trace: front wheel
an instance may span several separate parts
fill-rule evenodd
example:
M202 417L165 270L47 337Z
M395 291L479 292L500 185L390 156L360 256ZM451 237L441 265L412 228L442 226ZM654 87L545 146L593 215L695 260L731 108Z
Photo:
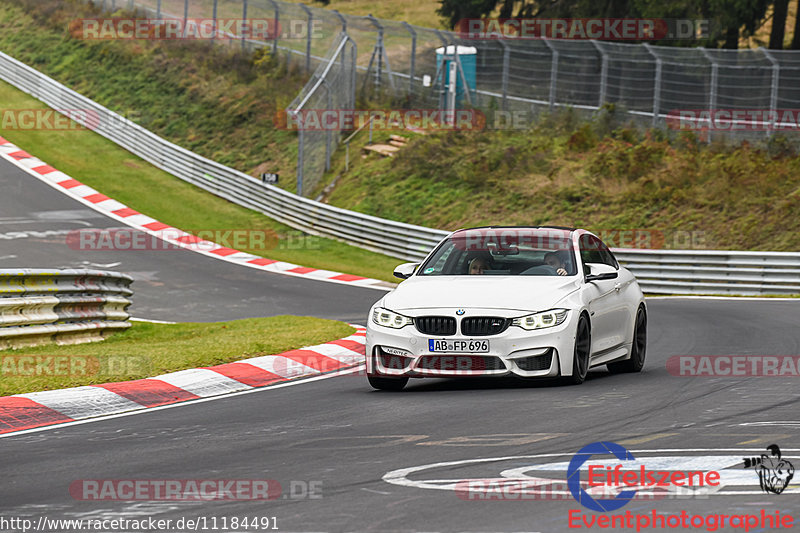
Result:
M577 326L572 367L572 375L563 377L566 384L578 385L584 382L588 372L591 342L591 334L588 320L585 315L581 315Z
M631 373L640 372L643 368L646 354L647 334L647 320L646 313L643 307L640 307L637 312L630 358L627 360L608 364L607 367L611 373Z
M368 375L368 380L373 389L391 391L399 391L403 389L407 383L409 378L407 377L400 378L388 377L381 377Z

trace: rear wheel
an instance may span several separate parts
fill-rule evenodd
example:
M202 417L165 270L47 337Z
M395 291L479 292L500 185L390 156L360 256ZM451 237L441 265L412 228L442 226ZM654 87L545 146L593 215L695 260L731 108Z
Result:
M399 391L403 389L407 383L409 378L405 377L401 378L387 377L381 377L368 375L368 381L372 387L378 390L395 391Z
M588 372L591 341L591 334L588 320L585 315L581 315L577 326L572 367L572 375L563 377L566 384L578 385L584 382Z
M640 307L637 312L630 358L628 360L607 364L608 370L612 373L631 373L640 372L643 368L646 354L647 334L647 317L644 308Z

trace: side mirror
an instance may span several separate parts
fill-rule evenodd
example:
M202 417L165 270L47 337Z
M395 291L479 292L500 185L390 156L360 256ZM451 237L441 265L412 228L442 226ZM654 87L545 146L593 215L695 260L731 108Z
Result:
M586 274L584 279L587 283L595 281L616 279L618 277L618 273L616 269L609 265L597 263L589 263L584 266L588 267L589 273Z
M415 271L419 265L419 263L405 263L397 266L394 270L393 275L398 278L402 279L406 279L413 275Z

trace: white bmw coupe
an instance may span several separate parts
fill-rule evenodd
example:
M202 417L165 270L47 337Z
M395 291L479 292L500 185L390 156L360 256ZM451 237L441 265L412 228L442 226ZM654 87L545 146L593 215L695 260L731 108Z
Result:
M456 231L448 236L420 263L407 263L396 267L394 275L404 280L370 309L366 335L367 373L371 387L383 390L402 390L410 377L517 376L525 378L559 377L567 383L580 384L585 380L589 368L604 365L613 373L638 372L643 368L646 350L647 311L642 291L632 273L620 265L602 240L586 230L555 227L483 227Z

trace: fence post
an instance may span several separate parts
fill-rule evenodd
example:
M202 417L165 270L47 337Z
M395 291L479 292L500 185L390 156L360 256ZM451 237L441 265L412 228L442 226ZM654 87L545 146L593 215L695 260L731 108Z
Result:
M408 90L409 99L413 98L413 88L415 73L415 66L416 46L417 36L416 32L411 25L404 21L402 23L406 29L410 34L412 39L412 43L410 57L409 89Z
M331 146L332 132L330 128L326 128L326 133L325 160L325 171L330 171L331 150ZM327 79L323 79L322 87L324 87L326 91L326 107L329 111L332 107L331 87L328 84Z
M275 0L267 0L272 4L274 12L273 33L274 33L273 40L272 55L275 56L277 55L278 47L278 41L280 32L279 29L280 24L279 19L279 8Z
M375 80L375 88L380 89L383 66L383 59L384 55L383 50L383 32L384 28L372 14L368 14L367 17L373 25L377 28L378 32L376 40L375 51L374 49L368 70L368 74L371 67L376 54L377 54L377 64Z
M605 105L607 94L608 61L608 56L607 54L596 40L592 39L590 42L594 45L595 49L601 54L601 69L600 90L598 102L598 109Z
M313 15L311 11L308 7L303 4L299 4L300 8L306 13L307 19L307 27L306 58L305 66L306 72L310 72L311 44L311 40L313 19Z
M295 121L299 128L298 133L298 147L296 187L296 193L299 197L303 195L303 178L304 156L304 128L300 114L296 114Z
M765 55L772 65L771 89L770 100L770 124L767 130L767 136L770 137L774 132L777 119L777 104L780 79L780 65L776 58L766 49L762 47L758 47Z
M718 64L704 47L699 47L703 54L710 63L711 65L711 74L709 98L709 116L708 135L707 142L711 144L711 128L713 125L713 118L717 103L718 69Z
M247 21L248 0L242 0L243 4L242 17L242 33L241 42L242 50L244 51L246 47L246 36L249 31L249 25Z
M351 51L351 85L352 89L351 96L351 109L355 109L356 105L357 79L357 46L356 42L348 37L348 39L351 45L350 49Z
M502 39L498 40L503 49L502 86L502 109L506 112L508 109L507 101L508 91L508 85L510 62L510 46Z
M662 60L653 50L649 44L643 43L645 48L655 60L655 73L653 97L652 126L656 127L660 110L661 87L662 73Z
M187 35L188 27L187 29L188 17L188 8L189 0L184 0L183 21L183 36L186 37Z
M445 63L444 58L440 64L437 64L436 76L431 87L435 87L438 82L439 84L440 75L441 73L441 86L438 97L440 111L445 108L446 98L446 92L444 88L446 84L445 81L446 74L443 67ZM444 49L443 57L446 56L447 52L448 42L439 30L434 30L439 39L443 44L443 51Z
M543 39L543 41L550 50L552 55L550 79L549 98L549 109L552 111L555 105L555 97L557 88L558 62L559 54L555 47L550 43L548 39Z
M212 15L212 42L216 38L217 26L218 1L219 0L213 0Z
M468 105L472 106L471 90L468 84L463 70L458 51L458 45L455 39L453 41L454 53L454 57L457 68L457 73L461 79L464 86L464 91Z
M341 32L345 34L347 33L347 22L343 15L337 10L332 10L332 11L339 19L342 25L342 27Z

